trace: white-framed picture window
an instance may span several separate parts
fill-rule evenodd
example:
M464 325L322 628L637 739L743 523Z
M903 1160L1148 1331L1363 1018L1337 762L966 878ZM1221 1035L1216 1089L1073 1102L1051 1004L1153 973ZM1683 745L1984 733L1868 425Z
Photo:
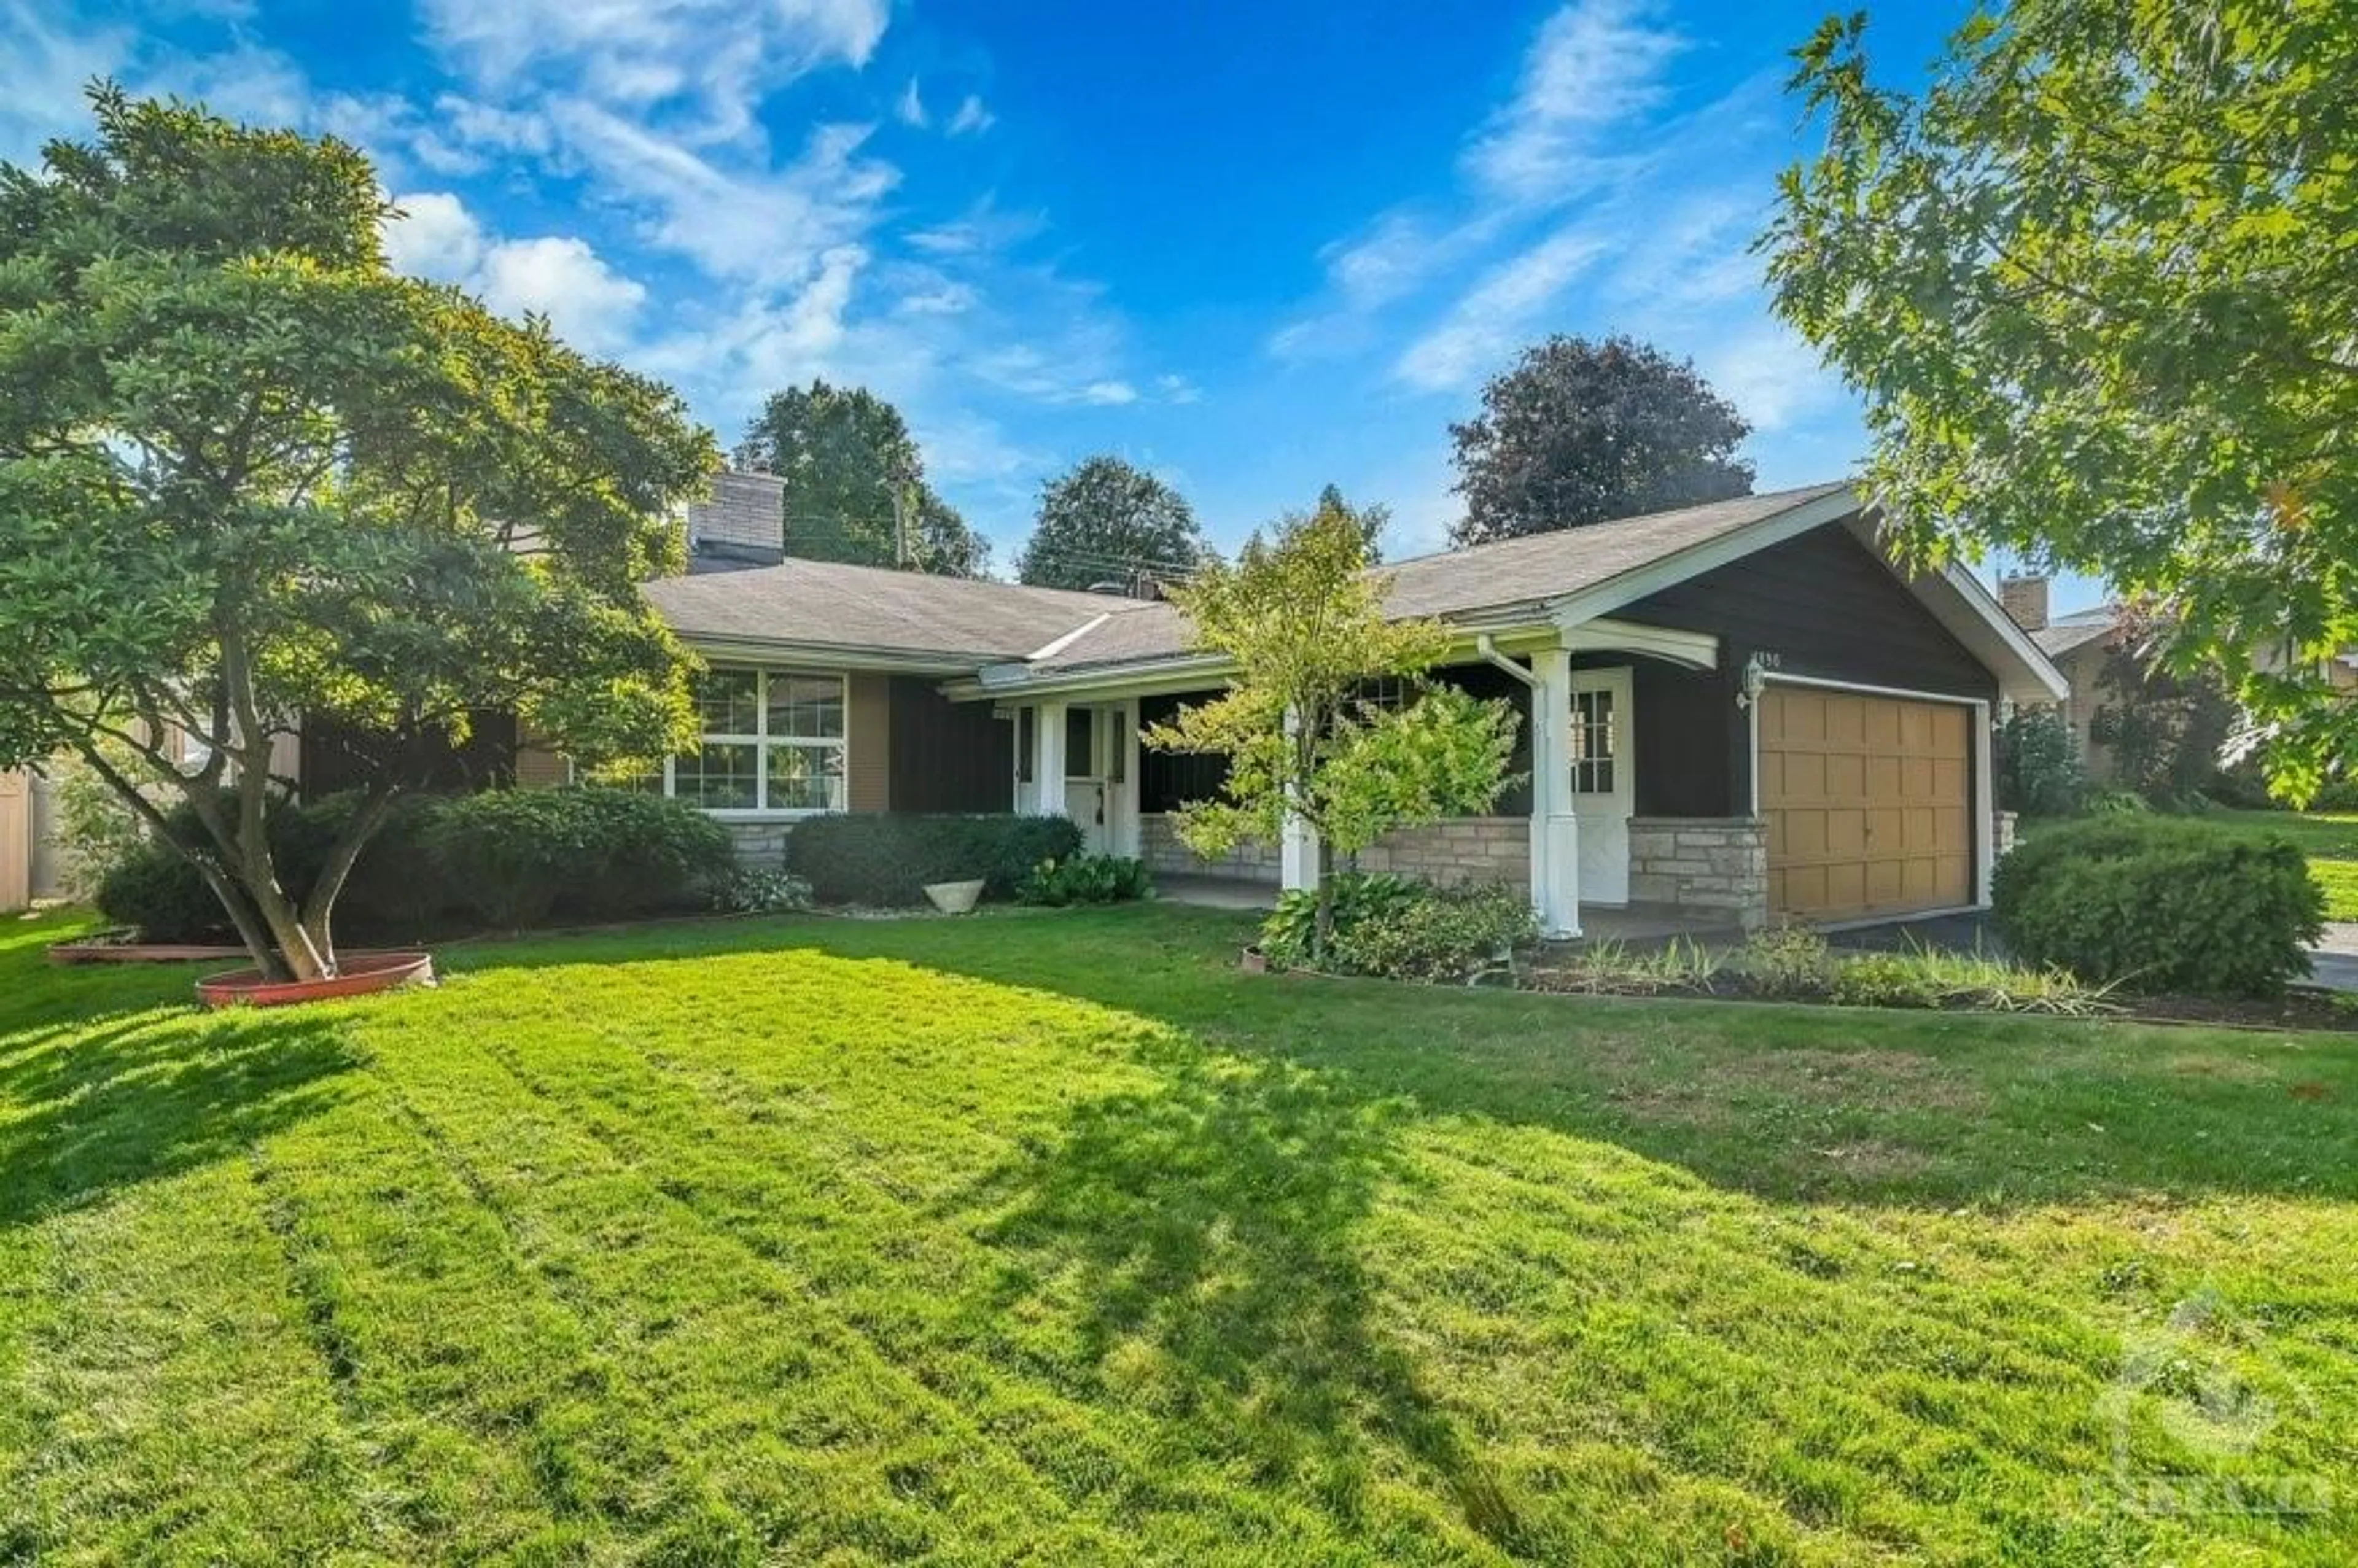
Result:
M719 815L795 815L846 810L847 685L840 674L714 667L698 677L694 697L700 734L699 750L677 756L632 784Z

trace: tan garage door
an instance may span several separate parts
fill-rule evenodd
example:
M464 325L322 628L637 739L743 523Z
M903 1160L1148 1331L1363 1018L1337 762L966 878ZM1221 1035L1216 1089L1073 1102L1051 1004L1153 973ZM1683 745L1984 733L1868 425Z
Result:
M1972 903L1973 876L1971 713L1969 707L1772 684L1762 693L1759 733L1760 801L1768 827L1770 908L1805 919L1841 919L1959 905Z

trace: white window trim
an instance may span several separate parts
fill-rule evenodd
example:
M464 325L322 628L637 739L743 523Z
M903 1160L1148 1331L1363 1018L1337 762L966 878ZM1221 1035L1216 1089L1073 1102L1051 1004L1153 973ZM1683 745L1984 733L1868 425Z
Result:
M696 808L721 821L792 821L849 810L849 757L852 740L851 706L848 676L839 671L729 665L713 666L712 674L746 672L756 676L755 708L759 733L699 732L699 744L751 744L755 748L757 799L768 799L770 747L773 745L795 745L808 749L838 748L844 763L834 776L833 801L825 807ZM843 718L843 734L838 738L771 737L768 733L768 685L773 676L837 682ZM662 770L665 797L676 800L676 757L665 757Z

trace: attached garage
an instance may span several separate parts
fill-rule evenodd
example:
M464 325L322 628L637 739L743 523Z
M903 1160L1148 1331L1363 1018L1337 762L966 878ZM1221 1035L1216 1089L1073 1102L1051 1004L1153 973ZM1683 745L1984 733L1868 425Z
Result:
M1979 708L1974 704L1779 682L1762 690L1758 714L1758 788L1768 843L1770 910L1809 921L1889 916L1973 904L1976 898L1975 734Z

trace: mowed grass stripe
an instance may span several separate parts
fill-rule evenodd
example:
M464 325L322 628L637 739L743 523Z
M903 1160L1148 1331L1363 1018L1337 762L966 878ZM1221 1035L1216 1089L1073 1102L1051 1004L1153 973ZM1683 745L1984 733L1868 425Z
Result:
M798 1276L708 1224L516 1078L464 1033L428 1025L380 1039L383 1068L445 1150L467 1164L532 1267L563 1293L660 1417L668 1444L707 1456L714 1485L753 1522L764 1548L793 1561L832 1543L876 1555L1013 1553L1022 1548L1087 1556L1093 1536L1067 1519L1056 1494L959 1410L884 1359L819 1305ZM567 1027L552 1023L535 1047L564 1051Z
M617 1369L563 1302L525 1263L497 1217L381 1087L365 1098L270 1140L258 1154L260 1174L319 1334L346 1363L342 1375L383 1475L398 1486L402 1520L424 1559L593 1555L625 1539L720 1553L751 1539L750 1527L720 1502L649 1412L645 1394Z
M316 1558L343 1548L398 1549L363 1443L343 1422L241 1152L247 1135L329 1101L350 1062L308 1032L146 1013L108 1022L107 1072L70 1037L27 1030L0 1038L0 1559L70 1564L131 1561L258 1562L278 1554ZM145 1136L159 1107L196 1108L243 1092L243 1111L200 1118L173 1147L157 1148Z
M938 1169L982 1170L971 1154L1011 1149L1040 1103L1063 1109L1099 1079L1141 1086L1153 1080L1122 1062L1098 1062L1104 1036L1143 1027L1068 1001L1064 1026L1035 1015L987 1087L927 1055L912 1022L887 1053L838 1054L823 1023L779 1036L735 988L736 1018L705 1044L689 1029L669 1035L660 1056L610 1023L596 976L569 971L547 979L569 1012L596 1025L541 1030L528 1057L486 1034L486 1048L571 1121L758 1256L787 1264L835 1316L1019 1456L1075 1508L1115 1523L1172 1562L1301 1552L1304 1561L1347 1559L1354 1547L1283 1494L1237 1484L1257 1460L1230 1443L1191 1453L1147 1411L1110 1408L1094 1361L1028 1338L999 1299L1004 1271L974 1231L989 1218L979 1210L962 1222L943 1210L957 1195L938 1174L904 1198L873 1182L827 1182L827 1174L925 1153ZM1423 1554L1465 1530L1420 1492L1402 1488L1384 1503L1407 1518L1362 1520L1353 1530L1379 1541L1424 1541ZM898 995L897 1018L971 1018L982 986L914 973L903 979L942 989L941 997ZM761 1000L792 1017L799 977L772 968ZM823 1181L840 1209L815 1217L796 1195ZM1494 1552L1468 1535L1455 1548L1478 1561ZM898 1117L893 1085L910 1084L911 1116ZM927 1114L926 1100L966 1106L963 1115ZM823 1081L826 1114L807 1113ZM809 957L821 972L848 966Z

